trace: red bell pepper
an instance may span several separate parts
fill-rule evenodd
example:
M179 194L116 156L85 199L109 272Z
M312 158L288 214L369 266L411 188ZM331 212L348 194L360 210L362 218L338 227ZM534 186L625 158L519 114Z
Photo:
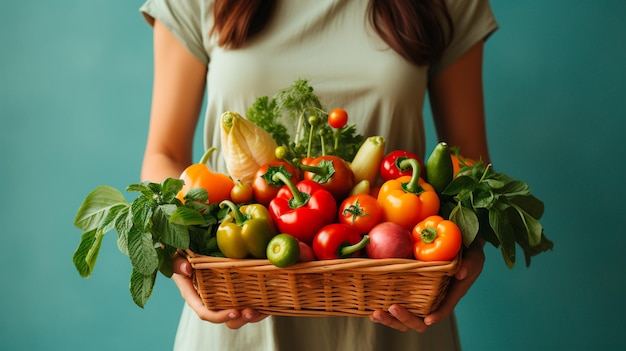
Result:
M270 203L268 208L270 212L271 217L281 233L289 234L310 245L317 231L326 225L335 221L337 210L337 204L333 195L316 182L308 180L304 180L295 184L282 173L274 173L274 180L280 180L285 184L278 192L276 196Z
M354 174L348 163L340 157L331 155L315 157L309 164L302 163L297 166L305 172L303 178L317 182L334 196L337 201L343 200L354 186L355 182Z
M424 172L425 167L422 159L418 156L408 151L402 150L396 150L387 154L383 159L380 166L380 175L385 180L397 179L401 176L410 176L413 172L413 168L404 166L407 163L401 164L401 162L406 159L414 159L418 161L419 167L419 172Z
M354 257L359 255L361 250L369 243L369 235L361 236L358 231L346 224L338 223L333 223L323 227L314 237L312 246L316 257L320 260L324 260Z

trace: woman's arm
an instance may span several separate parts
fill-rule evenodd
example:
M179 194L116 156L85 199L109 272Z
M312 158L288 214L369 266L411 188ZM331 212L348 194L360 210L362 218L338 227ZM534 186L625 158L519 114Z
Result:
M175 37L161 22L154 21L154 80L149 132L140 178L158 183L168 177L179 177L183 170L192 163L193 140L205 92L207 67L193 56ZM239 328L247 323L262 320L265 316L251 309L211 311L204 306L191 280L191 268L187 260L178 256L174 258L173 268L175 273L173 278L186 302L198 315L201 319L215 323L224 323L231 328Z
M154 21L154 75L150 124L141 175L142 180L159 182L168 177L179 177L183 170L192 163L193 138L201 109L205 88L207 66L198 60L159 22Z
M489 162L489 156L486 138L482 82L482 65L483 41L473 47L444 71L434 78L429 87L429 94L431 101L431 107L439 140L445 141L452 146L458 146L464 156ZM482 242L477 241L469 248L465 250L461 266L450 286L446 296L439 309L422 319L412 314L402 307L397 305L390 306L388 313L384 311L375 311L369 318L373 321L404 331L412 329L421 332L426 331L429 326L442 320L451 314L458 303L481 273L485 259Z

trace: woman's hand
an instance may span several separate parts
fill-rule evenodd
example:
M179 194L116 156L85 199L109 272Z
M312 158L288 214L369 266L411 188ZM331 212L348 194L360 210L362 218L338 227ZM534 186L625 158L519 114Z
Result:
M463 258L460 268L452 280L445 298L438 310L423 318L414 315L400 305L394 305L390 306L388 311L379 310L370 315L370 320L374 322L380 323L395 329L402 331L414 330L421 333L426 331L428 327L448 317L453 311L455 307L476 280L482 271L485 259L483 248L483 244L476 242L468 249L464 251Z
M194 286L191 278L192 274L192 269L190 263L184 257L174 256L173 264L174 274L172 277L179 289L183 298L187 303L196 313L200 319L214 323L224 323L229 329L238 329L248 323L252 323L260 321L268 316L253 309L247 308L239 310L233 309L214 311L207 309L204 305Z

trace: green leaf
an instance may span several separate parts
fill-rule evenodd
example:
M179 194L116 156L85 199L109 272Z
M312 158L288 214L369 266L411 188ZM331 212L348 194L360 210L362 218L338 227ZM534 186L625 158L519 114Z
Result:
M203 188L194 188L192 189L191 189L185 194L184 199L186 204L189 202L195 202L204 203L208 202L208 192Z
M463 191L471 191L478 185L477 181L469 176L462 175L456 178L444 189L443 194L451 196L457 195Z
M80 275L84 278L89 277L92 273L95 266L102 241L103 233L94 229L90 231L83 233L81 240L73 256L73 262Z
M161 188L161 194L163 203L172 203L181 189L183 188L184 182L182 179L168 178L163 181Z
M479 230L479 221L477 216L475 212L468 208L464 207L459 203L452 211L449 219L457 225L461 231L463 238L463 242L466 247L469 247L474 240Z
M101 224L103 219L107 218L110 209L121 205L128 204L122 193L118 190L109 186L103 185L96 188L88 194L79 208L74 220L74 225L85 233L103 226Z
M145 275L149 275L157 269L158 265L158 257L156 252L155 245L151 233L142 231L134 225L129 232L128 239L128 244L129 256L134 269Z
M133 220L134 225L138 227L141 231L148 232L153 212L156 207L156 204L153 199L143 196L136 198L131 205L131 212Z
M157 251L159 259L159 270L166 278L171 278L173 274L173 256L176 251L176 249L170 246L162 247L157 248Z
M521 208L534 218L539 220L543 216L544 210L544 203L532 195L528 195L524 196L515 196L509 198L509 202L514 204Z
M493 192L490 187L486 184L481 182L472 194L473 194L472 200L472 204L474 208L490 208L493 204L496 199Z
M505 185L499 192L504 195L508 197L518 196L523 195L521 196L530 195L530 189L527 184L521 181L517 180L511 180L505 184Z
M542 226L539 221L531 216L521 208L513 204L511 206L518 214L522 224L530 246L535 246L540 244L541 238L543 230Z
M118 237L117 241L118 249L123 253L128 256L129 255L128 246L128 236L130 231L133 226L133 221L132 216L130 210L130 206L127 206L119 212L116 218L115 222L115 226Z
M139 307L143 308L149 299L152 293L156 278L156 269L151 273L147 274L143 274L137 270L133 269L131 274L130 281L130 292L133 300Z
M493 206L489 211L489 222L491 227L494 231L501 245L501 249L508 266L511 267L515 260L515 235L511 224L505 210Z
M194 209L187 207L179 207L172 212L169 221L174 224L183 225L206 225L207 221L201 213Z
M163 243L180 249L184 249L188 248L190 239L189 232L186 226L170 222L170 217L177 209L176 205L167 204L158 206L153 217L153 231L154 231L160 234L160 238Z

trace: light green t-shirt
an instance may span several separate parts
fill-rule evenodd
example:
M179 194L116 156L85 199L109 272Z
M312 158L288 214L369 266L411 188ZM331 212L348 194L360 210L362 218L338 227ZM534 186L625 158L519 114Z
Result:
M314 0L280 1L268 26L241 49L226 50L217 46L215 38L209 36L213 21L211 0L148 0L140 9L148 20L157 19L169 29L193 55L208 65L206 112L204 123L204 141L206 146L220 146L219 116L228 110L244 113L259 96L270 96L301 78L307 79L326 108L342 107L348 111L350 124L356 124L358 132L364 135L381 135L385 137L388 151L404 148L424 157L425 137L422 113L429 75L435 75L457 59L468 49L491 34L498 27L487 0L447 0L455 27L455 37L441 60L431 67L418 67L408 62L387 46L372 29L366 14L367 0ZM200 321L192 310L185 306L176 339L176 349L183 350L415 350L457 350L459 345L453 317L432 327L424 335L413 332L402 333L371 322L366 318L333 317L329 318L290 317L273 317L233 332L224 326ZM227 172L221 154L210 162L211 169Z

